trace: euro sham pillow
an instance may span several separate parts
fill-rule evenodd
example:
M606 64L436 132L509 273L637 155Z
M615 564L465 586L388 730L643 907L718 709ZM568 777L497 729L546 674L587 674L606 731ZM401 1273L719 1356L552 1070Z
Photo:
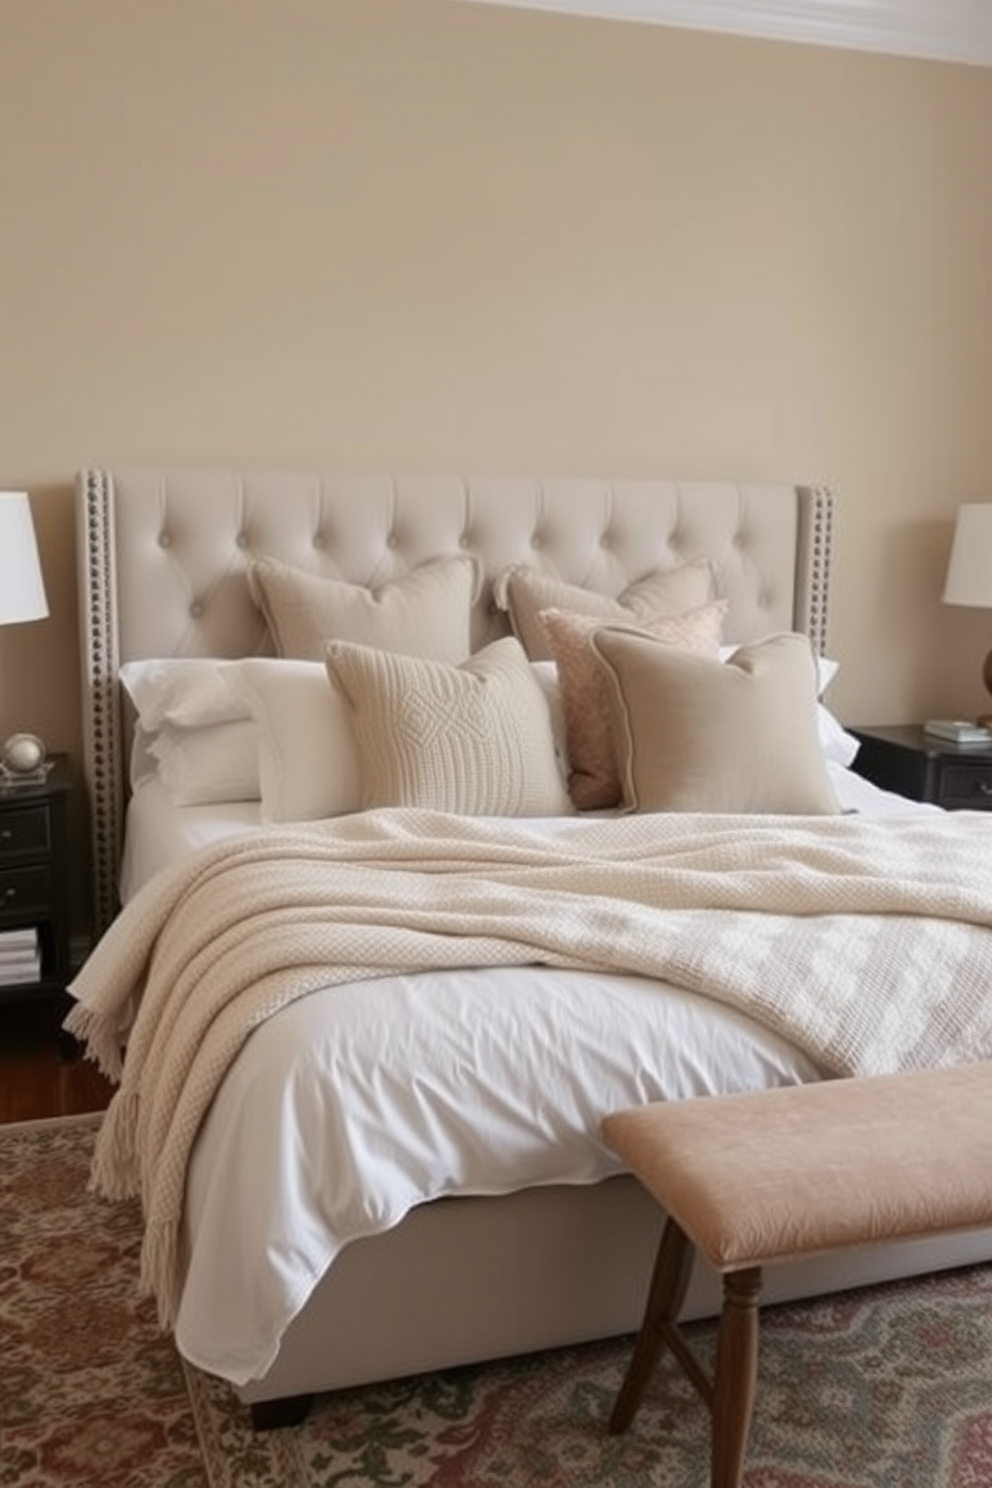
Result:
M574 805L581 810L609 808L621 800L621 785L616 757L605 673L590 644L591 635L603 622L597 618L550 608L540 613L557 667L566 732L566 751L569 764L568 787ZM648 617L624 627L668 643L717 657L726 605L722 600L675 616Z
M514 635L519 639L531 661L551 659L553 653L541 619L541 611L555 609L595 617L606 623L619 622L640 623L640 618L672 615L704 605L714 598L714 571L708 560L664 570L656 570L631 585L615 598L567 583L527 565L513 565L498 576L494 586L494 598L497 606L506 612Z
M361 802L358 760L348 709L342 695L330 684L324 663L264 658L251 658L222 664L220 673L236 700L249 712L258 729L258 768L260 792L260 817L263 823L303 821L335 816L359 810Z
M744 813L836 814L839 809L817 732L817 673L814 653L807 637L790 632L738 647L726 662L669 646L650 637L605 627L594 632L591 643L607 679L624 802L632 810Z
M388 583L372 587L319 577L270 559L256 560L248 569L249 592L263 614L279 657L323 661L325 642L336 639L457 664L471 652L470 623L476 584L476 565L470 557L431 561Z
M327 645L327 673L348 699L360 765L363 808L393 806L418 807L467 815L543 817L570 813L571 804L558 767L548 701L519 643L510 636L488 645L459 666L341 642Z

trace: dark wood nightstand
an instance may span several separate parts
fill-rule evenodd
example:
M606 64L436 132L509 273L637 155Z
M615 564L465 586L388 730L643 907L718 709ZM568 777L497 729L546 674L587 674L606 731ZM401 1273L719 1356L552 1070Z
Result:
M850 731L861 743L852 767L856 772L881 787L915 800L931 802L946 808L992 811L992 747L958 746L935 738L914 725L852 727Z
M0 932L35 928L40 950L40 977L10 982L0 977L0 1003L28 998L47 997L58 1010L70 975L70 915L71 885L68 824L72 779L67 758L58 754L45 781L7 786L0 782Z

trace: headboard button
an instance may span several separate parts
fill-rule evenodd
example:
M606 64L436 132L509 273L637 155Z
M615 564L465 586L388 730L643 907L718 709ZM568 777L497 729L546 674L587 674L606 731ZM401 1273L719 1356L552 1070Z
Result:
M161 548L169 548L172 544L172 538L169 532L165 531L159 534L158 543Z
M248 547L248 539L247 534L242 531L239 531L236 536L235 542L239 548L244 549Z
M191 603L189 611L191 617L195 619L201 618L204 613L205 607L202 601L197 600Z

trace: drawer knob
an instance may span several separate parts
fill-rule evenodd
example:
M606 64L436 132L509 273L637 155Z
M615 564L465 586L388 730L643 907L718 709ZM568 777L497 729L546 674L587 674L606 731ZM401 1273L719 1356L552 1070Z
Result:
M0 842L7 843L13 840L13 831L9 828L0 828Z
M12 901L16 898L16 888L12 886L8 886L4 891L3 896L4 903L8 903Z

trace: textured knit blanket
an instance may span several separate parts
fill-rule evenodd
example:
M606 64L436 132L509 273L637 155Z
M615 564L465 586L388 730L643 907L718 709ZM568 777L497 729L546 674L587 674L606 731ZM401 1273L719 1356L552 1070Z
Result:
M100 1130L92 1186L110 1198L140 1193L146 1217L142 1285L156 1294L164 1326L174 1319L182 1278L179 1236L187 1160L203 1116L225 1072L254 1028L286 1004L321 986L426 969L538 964L621 971L665 980L739 1008L803 1048L826 1074L851 1075L992 1058L992 817L969 813L885 819L650 815L574 822L553 831L407 810L369 813L299 829L262 831L204 850L150 882L109 928L71 989L78 1002L66 1023L119 1086ZM120 1036L129 1027L123 1068Z

